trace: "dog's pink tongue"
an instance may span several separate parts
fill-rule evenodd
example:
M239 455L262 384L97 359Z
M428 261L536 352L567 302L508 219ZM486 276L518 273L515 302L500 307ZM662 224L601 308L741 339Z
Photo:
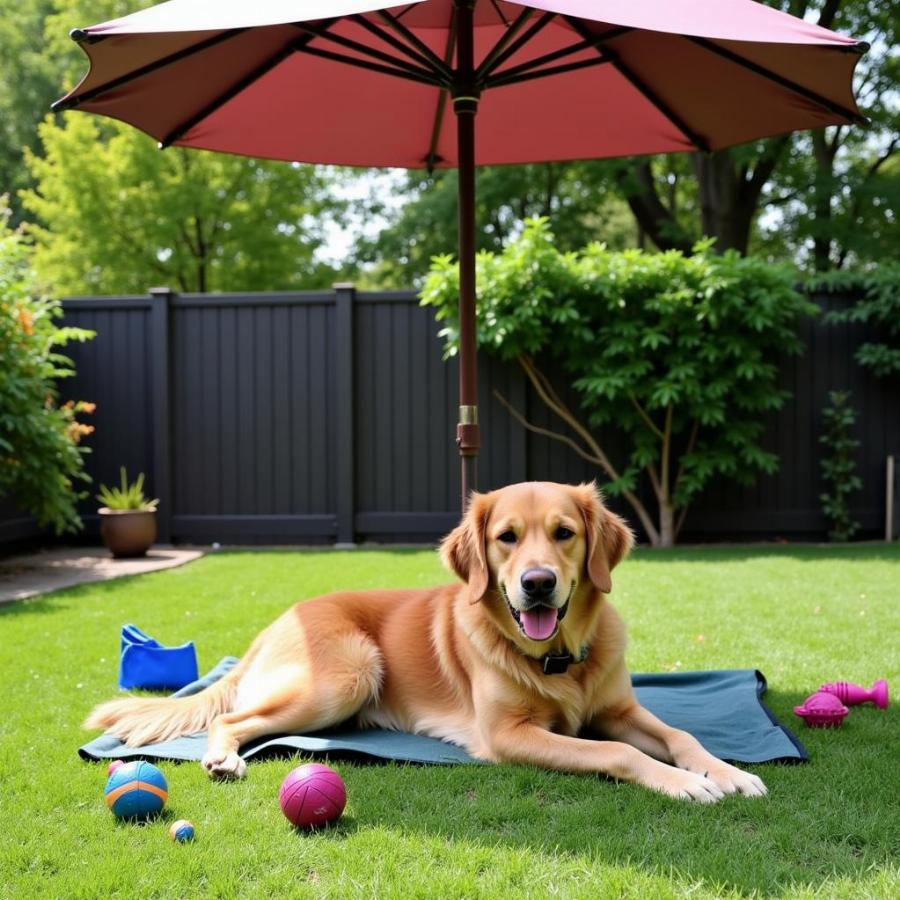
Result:
M552 635L556 627L558 611L554 608L538 606L528 611L521 611L520 620L527 636L534 640L544 640Z

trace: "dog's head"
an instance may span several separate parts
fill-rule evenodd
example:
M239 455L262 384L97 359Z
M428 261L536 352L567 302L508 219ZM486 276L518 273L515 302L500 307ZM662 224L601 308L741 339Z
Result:
M440 550L445 564L467 583L471 601L476 602L491 596L495 610L508 617L509 629L530 641L545 642L555 638L572 604L587 602L598 591L605 594L611 590L611 571L633 545L633 535L623 520L606 509L594 484L574 486L540 482L513 485L487 494L473 494L462 522L444 541Z

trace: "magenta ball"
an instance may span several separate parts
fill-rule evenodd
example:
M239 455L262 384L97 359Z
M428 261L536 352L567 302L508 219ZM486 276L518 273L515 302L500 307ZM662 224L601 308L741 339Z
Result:
M308 829L320 827L336 820L343 812L346 802L346 791L345 786L339 774L327 766L320 764L306 764L291 771L284 780L279 791L279 800L282 810L289 821L299 828Z
M109 764L107 772L108 777L112 775L117 769L124 765L124 762L121 760L114 760Z

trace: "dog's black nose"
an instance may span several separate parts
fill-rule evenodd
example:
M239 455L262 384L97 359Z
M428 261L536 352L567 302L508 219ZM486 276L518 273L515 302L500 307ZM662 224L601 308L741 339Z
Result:
M523 573L520 580L523 592L531 599L540 599L545 598L552 594L556 586L557 579L553 572L544 568L534 568Z

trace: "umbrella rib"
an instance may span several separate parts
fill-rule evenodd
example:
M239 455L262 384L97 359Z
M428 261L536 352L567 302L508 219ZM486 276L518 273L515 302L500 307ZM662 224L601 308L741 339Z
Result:
M509 27L509 22L504 15L498 4L497 0L490 0L491 4L504 26Z
M617 54L608 48L598 49L598 52L605 53L609 60L617 70L637 90L696 147L705 152L709 152L711 148L707 140L690 128L678 114L673 110L640 78L625 64L621 60ZM586 40L590 39L591 33L579 20L566 16L566 21Z
M442 61L432 54L433 58L423 54L407 44L394 35L367 19L362 15L354 15L349 18L357 24L382 41L389 44L415 62L433 71L438 75L442 75L449 81L452 77L452 73L449 67L443 65Z
M418 5L419 0L414 0L416 1L408 5L397 14L396 19L398 20L406 16L412 9Z
M533 59L519 65L502 70L494 76L486 79L485 86L490 87L499 81L505 80L507 76L517 76L523 73L530 72L557 60L596 46L596 42L582 41L580 42Z
M442 125L448 97L447 90L442 90L439 96L435 114L428 154L425 159L427 171L431 174L434 168L434 164L440 159L436 151Z
M487 87L492 86L497 79L502 79L508 75L516 75L533 70L563 57L585 50L595 45L591 42L585 40L580 42L533 59L518 65L503 70L493 77L487 77L484 82Z
M506 76L511 75L517 76L521 73L529 72L549 63L573 54L592 48L598 48L603 44L633 30L632 27L624 26L590 39L586 39L576 43L501 71L492 78L488 77L485 85L492 86L498 78L505 80Z
M426 162L427 169L430 174L433 170L435 161L439 158L436 151L447 103L448 93L445 89L439 93ZM456 9L454 5L451 10L447 42L445 50L445 61L449 67L454 54L457 31Z
M707 139L695 131L664 101L639 77L615 55L611 55L610 60L615 68L668 120L696 147L705 152L711 152L711 147Z
M420 54L430 62L431 67L446 77L448 81L452 80L453 74L450 64L450 60L443 60L415 34L399 21L399 17L393 16L385 10L379 10L375 12L383 22L393 29L400 35Z
M694 36L684 36L693 43L789 90L800 95L828 111L841 116L856 124L868 125L869 121L865 116L850 110L809 89L798 83L776 73L708 39ZM850 51L857 50L858 45L849 46Z
M347 56L331 51L306 45L301 48L296 48L298 52L315 56L380 73L436 87L446 87L438 77L423 70L409 71L407 67L397 68L358 58Z
M84 103L92 100L106 92L122 86L158 70L246 32L248 28L239 28L222 33L147 64L135 70L89 90L75 97L62 98L51 105L52 111L57 112L76 108Z
M292 23L296 28L312 35L337 44L364 55L388 64L398 70L403 70L429 83L436 81L441 84L447 81L443 74L419 67L404 60L351 39L330 32L317 26L312 26L305 23ZM348 62L352 58L335 54L333 58ZM307 52L312 52L312 47L306 46L302 49Z
M255 69L237 81L203 108L167 134L159 143L160 149L165 149L179 140L199 123L207 118L256 81L297 51L299 43L307 43L313 39L313 35L306 35L297 41L293 41L268 59ZM331 19L324 22L324 27L331 27L337 20Z
M509 45L534 14L535 10L526 6L517 17L507 28L503 34L477 67L475 74L476 80L480 80L484 78L522 45L519 41L525 42L544 27L554 17L554 13L546 13L522 36L525 40L519 39L514 47L507 52Z
M489 81L487 86L491 88L503 87L543 77L547 77L598 65L608 64L613 61L606 57L599 56L592 58L573 62L557 66L542 68L538 70L528 70L509 74L501 73Z

